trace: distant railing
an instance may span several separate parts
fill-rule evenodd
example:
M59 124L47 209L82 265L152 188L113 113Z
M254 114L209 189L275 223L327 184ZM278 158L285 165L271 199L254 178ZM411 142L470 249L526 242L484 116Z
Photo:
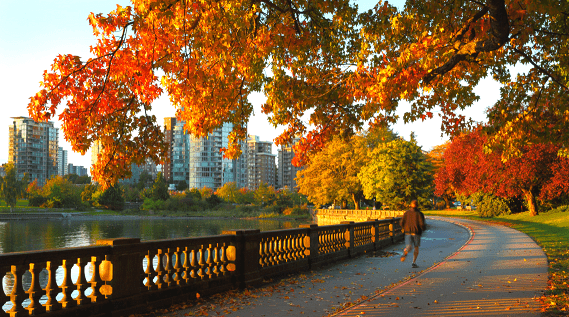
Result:
M5 316L17 317L31 315L60 316L81 316L126 315L147 310L149 306L158 307L196 298L196 294L209 295L234 288L260 284L263 280L277 276L320 267L334 261L350 258L367 251L377 250L402 238L399 218L356 223L350 222L330 226L304 225L297 229L280 230L261 232L257 229L224 231L222 235L203 237L148 241L126 238L99 240L96 246L0 254L0 277L3 281L3 287L0 291L0 317Z
M318 209L314 212L313 217L319 225L325 225L336 224L345 221L349 221L360 222L365 221L368 219L384 219L394 217L401 217L405 211L397 210L372 210L368 209L364 210L342 209Z

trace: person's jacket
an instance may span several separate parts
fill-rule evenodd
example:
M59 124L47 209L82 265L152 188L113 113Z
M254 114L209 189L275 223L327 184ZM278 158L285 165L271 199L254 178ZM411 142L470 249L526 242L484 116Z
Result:
M424 214L416 208L412 208L407 210L401 219L400 224L402 228L406 234L416 234L420 235L426 229L425 220Z

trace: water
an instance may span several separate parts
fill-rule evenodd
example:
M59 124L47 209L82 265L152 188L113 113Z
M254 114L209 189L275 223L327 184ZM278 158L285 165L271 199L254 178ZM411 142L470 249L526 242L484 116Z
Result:
M239 229L259 229L263 231L282 229L296 228L301 224L310 222L308 220L304 221L264 219L215 219L193 218L175 218L103 217L98 219L83 217L74 217L62 219L21 220L0 221L0 253L53 249L92 245L99 239L118 238L139 238L143 240L169 239L187 237L196 237L221 234L222 230Z
M193 218L149 218L127 217L104 217L95 219L86 217L72 217L74 218L31 220L20 220L0 221L0 253L53 249L93 245L98 239L119 238L139 238L143 240L151 240L218 235L224 230L239 229L259 229L263 231L294 228L309 221L299 221L264 219L215 219ZM2 289L6 295L10 293L14 282L12 274L6 274L2 279ZM22 278L24 289L30 288L31 275L27 272ZM40 285L43 289L47 282L47 271L40 272ZM63 271L61 267L57 270L56 281L60 286L63 279ZM71 271L72 281L75 282L78 276L78 267L74 266ZM0 309L7 311L12 307L11 302L0 303ZM91 278L92 270L89 262L85 271L87 280ZM48 298L44 295L40 301L43 305ZM93 291L89 288L84 293L88 296ZM63 296L60 292L56 299L60 301ZM25 308L29 303L28 299L22 304ZM71 296L77 296L77 290ZM155 268L157 259L153 261Z

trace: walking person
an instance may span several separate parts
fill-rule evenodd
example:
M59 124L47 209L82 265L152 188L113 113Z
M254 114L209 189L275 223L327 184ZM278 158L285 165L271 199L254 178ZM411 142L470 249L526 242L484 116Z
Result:
M405 241L406 245L403 256L401 258L401 262L405 261L407 254L411 251L412 247L414 250L413 255L413 259L412 268L418 268L416 261L418 256L421 237L422 232L426 229L425 220L424 214L418 209L418 204L417 200L413 200L410 204L410 209L406 211L400 221L400 224L405 234Z

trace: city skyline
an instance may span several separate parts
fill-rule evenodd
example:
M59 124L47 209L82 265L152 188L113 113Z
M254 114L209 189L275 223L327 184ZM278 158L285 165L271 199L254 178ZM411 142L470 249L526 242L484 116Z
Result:
M0 68L4 74L11 74L0 79L0 92L4 98L2 107L4 115L0 118L0 165L8 161L8 127L12 121L11 117L28 116L27 105L31 96L37 92L43 71L49 68L54 58L59 54L76 54L85 59L90 56L88 48L96 42L92 34L92 30L87 21L88 13L107 13L115 9L117 2L123 5L129 5L128 1L105 0L75 4L71 7L67 1L52 1L48 3L40 1L29 3L3 2L0 6ZM392 129L407 140L411 132L415 132L417 143L427 151L449 139L441 136L440 128L441 120L435 111L435 119L403 125L402 119ZM283 131L285 127L273 127L267 120L267 116L261 113L261 106L265 97L260 93L253 93L250 98L255 110L248 124L249 134L260 136L261 140L274 142L275 138ZM477 87L481 100L462 114L477 121L486 121L484 110L498 99L499 86L491 79ZM175 108L169 103L168 96L164 95L153 104L153 112L159 125L163 127L163 118L174 116ZM64 140L62 130L59 136L59 145L69 152L68 163L90 167L90 151L83 155L72 151L70 144ZM401 117L409 105L401 104L398 112ZM57 128L61 128L61 122L55 117L51 119ZM361 2L362 9L366 9L367 2ZM63 110L60 106L58 114Z

